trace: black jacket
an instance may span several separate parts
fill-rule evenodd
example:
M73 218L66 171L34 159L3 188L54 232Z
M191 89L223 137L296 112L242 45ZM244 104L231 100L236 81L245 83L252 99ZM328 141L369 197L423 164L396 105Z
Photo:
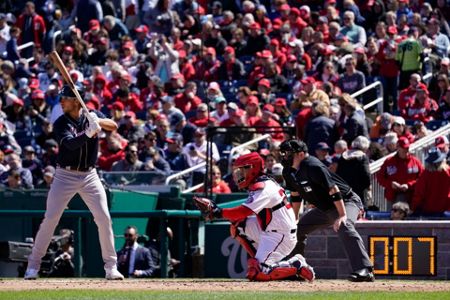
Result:
M366 155L362 151L358 150L349 150L342 154L338 161L338 165L336 173L346 181L358 196L362 199L364 199L364 191L370 187L370 178L369 161Z
M325 116L321 115L309 120L306 126L305 137L305 141L309 149L309 153L314 155L316 148L318 143L322 142L326 142L331 148L336 141L338 137L338 130L335 121Z
M243 63L237 59L236 59L232 66L231 70L231 74L228 74L227 66L225 62L221 64L221 65L218 70L218 79L221 80L239 80L243 78L245 74L245 71Z

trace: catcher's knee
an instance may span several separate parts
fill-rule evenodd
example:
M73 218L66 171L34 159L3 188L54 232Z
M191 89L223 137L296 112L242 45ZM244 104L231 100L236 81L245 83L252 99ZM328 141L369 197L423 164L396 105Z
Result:
M244 230L245 224L245 220L242 221L233 223L230 226L230 233L231 237L238 241L245 250L246 250L250 257L254 258L256 254L256 250L251 240L245 235Z

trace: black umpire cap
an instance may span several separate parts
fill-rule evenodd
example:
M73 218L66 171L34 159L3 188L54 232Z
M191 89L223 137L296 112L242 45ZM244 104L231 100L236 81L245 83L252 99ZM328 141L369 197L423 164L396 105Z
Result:
M288 140L290 141L285 141L281 144L280 145L280 151L285 152L295 152L293 153L303 152L308 153L308 148L306 144L303 141L299 140Z
M61 97L72 98L76 98L75 94L74 93L69 85L64 85L59 94ZM79 93L82 98L84 97L84 89L81 87L80 86L76 86L76 90L77 89Z

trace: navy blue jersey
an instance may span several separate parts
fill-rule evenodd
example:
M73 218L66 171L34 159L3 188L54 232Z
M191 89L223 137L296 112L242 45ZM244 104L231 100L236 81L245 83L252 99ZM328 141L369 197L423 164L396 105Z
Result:
M89 125L88 119L82 114L78 120L74 119L67 114L63 114L54 122L54 134L59 146L59 150L57 158L57 164L61 167L70 167L79 170L84 170L89 168L95 166L98 155L98 135L92 138L88 138L85 132ZM100 118L106 118L100 111L92 111Z

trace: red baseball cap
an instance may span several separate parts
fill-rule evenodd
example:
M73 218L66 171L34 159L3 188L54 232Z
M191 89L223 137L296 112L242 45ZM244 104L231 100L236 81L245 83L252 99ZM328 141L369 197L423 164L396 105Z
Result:
M216 56L216 50L214 48L210 47L209 46L206 50L207 54L209 54L215 56Z
M94 19L93 19L89 21L89 29L92 30L96 30L100 28L100 22L98 20Z
M279 42L277 39L272 39L270 42L270 44L275 46L279 46L280 43Z
M268 79L264 78L262 79L258 82L258 85L261 85L266 87L270 89L271 87L270 81Z
M292 62L297 61L297 57L295 55L291 54L288 56L288 57L287 61L290 62Z
M32 99L45 99L45 97L44 92L38 89L37 89L33 91L32 95Z
M387 30L388 33L393 34L397 34L398 32L397 27L395 26L389 26Z
M97 108L96 108L94 103L90 101L86 103L86 107L91 110L97 110Z
M259 23L255 22L254 22L248 27L251 29L253 29L257 30L261 29L261 27Z
M447 137L445 136L438 136L437 138L436 136L435 142L435 146L440 149L444 148L447 145L449 145L449 141Z
M130 41L128 41L124 43L122 47L124 49L133 49L134 47L134 43Z
M364 54L365 53L365 49L362 47L358 47L353 51L356 53L360 54Z
M410 143L408 139L409 138L404 137L400 137L398 140L397 145L402 148L405 149L409 149L410 145Z
M313 77L309 76L311 77L308 77L304 79L303 79L300 81L302 85L312 84L316 83L316 81Z
M224 52L227 53L231 54L235 54L235 49L233 47L229 46L227 46L226 48L225 46Z
M31 89L35 89L39 88L39 80L36 78L32 78L30 81L29 86Z
M300 16L300 10L298 8L294 7L292 9L291 7L290 14L293 15L294 15L298 17Z
M276 30L280 29L283 23L281 19L276 19L272 21L272 25L273 29L277 29ZM291 12L292 14L292 9Z
M68 46L64 47L64 52L68 52L68 53L72 54L74 50L71 46Z
M141 33L148 33L149 29L147 25L142 25L138 26L135 30L136 32Z
M282 98L276 98L275 102L274 103L275 106L286 106L287 104L286 99Z
M13 98L13 104L15 104L23 107L24 105L24 101L22 99L18 98Z
M261 58L267 59L272 57L272 53L268 50L263 50L261 53Z
M266 104L264 105L262 110L264 111L268 111L272 113L274 112L274 106L270 104Z
M286 4L283 4L280 6L280 10L283 11L289 10L291 9L290 5L285 3Z
M111 105L108 106L109 109L113 109L123 111L124 109L124 104L122 102L118 101L115 102Z
M423 83L419 83L416 87L416 91L422 90L423 91L427 94L429 94L429 92L427 86Z

